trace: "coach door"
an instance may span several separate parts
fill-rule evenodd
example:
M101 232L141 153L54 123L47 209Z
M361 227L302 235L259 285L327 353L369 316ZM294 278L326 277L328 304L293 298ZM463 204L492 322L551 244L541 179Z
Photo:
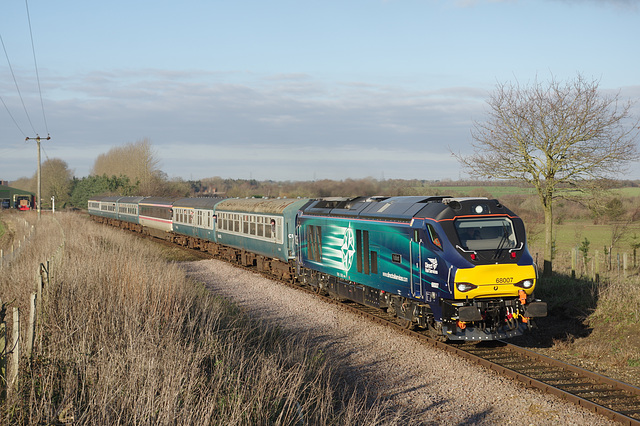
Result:
M409 242L409 250L411 262L410 279L411 293L414 298L423 298L423 288L422 270L421 266L422 264L421 253L422 241L420 238L418 229L413 229L413 236Z

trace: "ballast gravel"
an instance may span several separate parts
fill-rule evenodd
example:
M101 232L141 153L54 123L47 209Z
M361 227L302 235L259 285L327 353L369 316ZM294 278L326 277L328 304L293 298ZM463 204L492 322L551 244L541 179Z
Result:
M525 386L465 360L420 343L416 339L402 335L382 326L363 319L337 306L322 301L312 295L291 288L259 275L216 260L204 260L182 263L188 275L205 285L216 294L233 301L248 312L252 317L274 322L290 332L307 333L326 346L322 349L340 357L350 376L376 387L378 392L396 405L418 413L424 424L551 425L610 425L617 424L601 416Z

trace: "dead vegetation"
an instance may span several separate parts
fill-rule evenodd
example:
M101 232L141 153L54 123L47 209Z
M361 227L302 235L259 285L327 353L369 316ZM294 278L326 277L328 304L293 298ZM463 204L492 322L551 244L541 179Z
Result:
M52 255L64 239L64 248L55 264L51 282L46 291L45 308L40 324L34 358L22 361L20 381L16 390L2 406L1 422L7 424L405 424L412 421L367 392L363 384L346 382L330 355L318 351L311 342L253 321L232 305L214 296L197 283L189 282L176 264L162 260L157 247L119 231L93 224L77 215L56 213L55 219L46 214L38 225L38 239L30 245L41 248L20 258L25 268L14 272L3 269L0 291L5 301L10 296L23 310L21 288L31 291L38 263Z

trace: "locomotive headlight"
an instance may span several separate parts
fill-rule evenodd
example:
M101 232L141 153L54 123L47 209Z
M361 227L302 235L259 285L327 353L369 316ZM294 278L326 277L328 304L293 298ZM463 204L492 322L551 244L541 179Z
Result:
M534 283L532 279L528 279L519 282L515 284L515 286L520 287L526 289L532 288Z
M466 292L474 289L478 287L477 286L473 284L469 283L457 283L456 286L459 292Z
M486 214L490 213L488 205L483 204L479 204L477 205L473 205L471 208L472 213L477 214Z

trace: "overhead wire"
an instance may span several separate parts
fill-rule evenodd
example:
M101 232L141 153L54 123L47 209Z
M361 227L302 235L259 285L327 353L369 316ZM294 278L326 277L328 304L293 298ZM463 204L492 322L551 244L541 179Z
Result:
M37 61L35 50L35 46L28 4L28 0L25 0L25 4L29 28L32 51L40 101L45 129L48 135L49 134L48 123L46 117L39 75L39 71ZM2 46L15 86L25 114L29 124L34 134L38 134L35 129L18 84L13 67L10 60L2 35L0 33L0 43ZM11 112L3 98L0 95L0 100L15 125L25 138L27 138L26 134L18 123L14 116Z
M14 71L5 46L3 38L0 33L0 42L2 45L8 65L17 91L29 123L34 133L36 132L32 123L25 104L16 79ZM9 111L3 99L3 103L13 120L16 125L24 135L25 134L17 123L13 116Z
M2 96L0 96L0 100L2 103L13 122L25 138L27 137L26 134L19 125L11 113Z
M39 75L38 67L36 57L34 41L33 36L32 27L30 19L29 9L27 0L25 0L25 3L28 21L31 41L34 64L37 81L42 111L45 128L48 135L49 133L48 127L43 100L40 80Z

